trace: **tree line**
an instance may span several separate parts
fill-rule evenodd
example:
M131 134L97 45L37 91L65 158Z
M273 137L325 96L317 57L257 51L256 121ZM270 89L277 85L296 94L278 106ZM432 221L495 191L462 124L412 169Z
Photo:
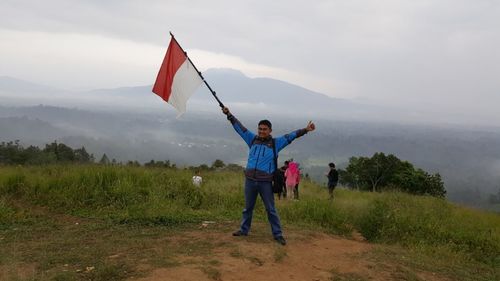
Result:
M31 146L25 147L21 145L19 140L14 141L4 142L0 142L0 165L38 165L62 163L74 163L89 164L94 163L104 165L110 165L143 166L137 161L128 161L124 163L120 162L113 158L111 159L104 153L97 163L93 154L89 154L84 147L74 149L62 143L55 141L49 144L46 144L44 148L40 148L36 146ZM218 170L240 171L244 168L236 164L227 164L217 158L210 166L206 164L202 164L198 166L191 166L185 167L186 169L203 171ZM176 164L171 163L170 160L160 161L151 160L151 161L144 163L144 167L153 168L164 168L177 169Z
M49 144L46 144L44 148L40 148L36 146L23 147L18 140L14 141L0 143L0 164L9 165L37 165L59 163L91 163L95 162L94 155L88 153L84 147L74 149L62 143L58 143L55 141Z
M353 189L376 192L377 191L396 189L408 193L420 195L429 195L439 197L444 197L446 193L443 182L439 173L430 174L423 170L415 168L411 163L399 159L392 154L376 153L371 157L351 157L346 168L339 170L339 183ZM0 165L39 165L61 163L79 163L84 164L95 163L103 165L114 165L143 166L137 161L130 161L123 163L110 159L104 153L97 163L93 154L89 154L84 147L74 149L64 144L55 141L42 148L35 146L23 147L18 140L11 142L0 142ZM204 171L217 170L242 171L243 167L236 164L225 164L221 159L216 159L211 166L204 164L186 167L185 169ZM168 160L164 161L151 160L143 165L149 168L169 168L176 169L177 167Z

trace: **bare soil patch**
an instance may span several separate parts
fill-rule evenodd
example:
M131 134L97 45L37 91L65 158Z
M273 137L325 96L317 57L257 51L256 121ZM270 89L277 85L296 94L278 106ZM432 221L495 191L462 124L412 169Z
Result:
M223 231L215 225L210 229L204 228L197 231L190 231L169 239L178 245L177 266L153 269L148 276L132 280L152 281L157 280L271 280L374 280L445 280L426 272L414 272L400 266L387 264L381 265L376 262L364 257L374 248L371 244L361 241L352 240L337 236L301 230L288 231L286 247L279 245L272 239L266 224L257 224L249 237L231 237L231 231Z

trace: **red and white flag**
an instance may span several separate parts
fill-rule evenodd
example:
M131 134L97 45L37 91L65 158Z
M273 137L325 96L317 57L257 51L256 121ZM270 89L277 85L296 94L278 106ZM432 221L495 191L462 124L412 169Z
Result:
M175 39L172 36L167 52L160 69L152 91L179 111L179 115L186 112L186 105L187 101L201 84L203 81L197 71Z

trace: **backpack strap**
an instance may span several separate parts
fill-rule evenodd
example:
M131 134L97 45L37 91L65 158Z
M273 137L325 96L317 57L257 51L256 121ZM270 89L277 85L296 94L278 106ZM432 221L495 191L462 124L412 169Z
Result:
M275 147L275 140L276 139L272 138L272 143L273 155L275 167L275 171L279 170L278 169L277 161L278 155L276 154Z
M251 143L251 145L252 147L255 143L258 137L257 134L253 139Z
M272 145L273 155L275 167L275 172L278 169L277 160L278 157L276 153L275 140L276 139L272 138ZM252 146L256 141L258 137L259 136L255 136L251 143Z

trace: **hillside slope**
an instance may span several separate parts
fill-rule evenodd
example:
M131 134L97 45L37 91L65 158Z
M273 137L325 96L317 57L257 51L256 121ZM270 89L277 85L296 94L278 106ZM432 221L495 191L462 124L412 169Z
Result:
M367 193L339 189L333 201L328 200L327 191L308 181L301 182L301 201L277 201L277 206L289 244L283 248L272 240L262 202L258 201L254 215L254 227L248 237L235 239L229 234L238 227L243 206L242 177L241 172L219 171L203 171L204 183L201 189L190 184L191 170L115 166L79 166L0 167L0 246L4 251L0 259L0 273L14 278L23 272L22 278L72 280L118 280L141 277L152 278L174 274L200 274L212 280L236 280L249 271L271 278L280 270L293 272L294 278L300 279L307 273L317 280L497 280L500 276L500 217L496 214L467 209L436 198L415 196L399 193Z

